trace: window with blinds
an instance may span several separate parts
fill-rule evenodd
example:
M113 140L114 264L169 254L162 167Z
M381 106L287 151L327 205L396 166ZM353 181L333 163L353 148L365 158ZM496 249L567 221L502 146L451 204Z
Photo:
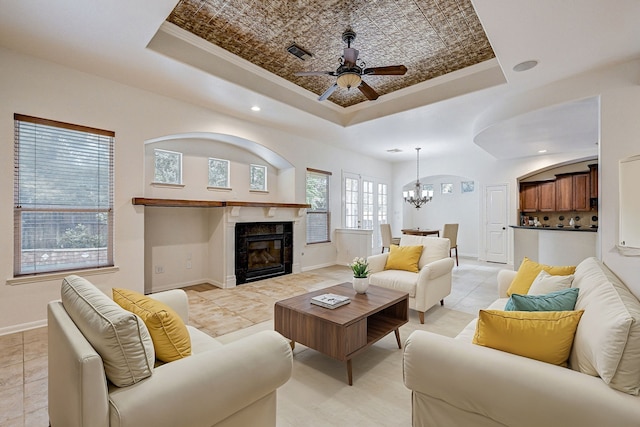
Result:
M14 153L14 276L20 276L71 270L113 266L113 182L114 132L15 114Z
M306 231L307 239L307 244L317 243L330 242L330 222L329 199L329 184L331 172L322 171L313 169L307 169L306 184L306 202L312 206L307 209Z

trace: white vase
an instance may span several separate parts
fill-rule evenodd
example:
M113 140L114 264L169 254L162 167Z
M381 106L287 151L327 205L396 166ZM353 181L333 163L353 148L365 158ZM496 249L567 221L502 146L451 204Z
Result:
M353 284L354 289L357 293L362 294L366 293L367 290L369 286L369 279L368 277L364 278L358 278L354 277L352 282Z

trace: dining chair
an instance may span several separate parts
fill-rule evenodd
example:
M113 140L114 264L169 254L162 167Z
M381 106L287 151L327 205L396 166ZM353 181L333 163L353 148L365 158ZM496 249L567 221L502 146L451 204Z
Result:
M382 241L382 249L381 253L384 253L385 248L390 249L390 244L399 245L400 241L400 237L392 237L392 234L390 224L380 224L380 230Z
M459 224L444 224L443 232L442 237L450 239L450 247L449 252L451 257L452 250L455 249L456 265L457 266L459 265L458 260L457 236Z

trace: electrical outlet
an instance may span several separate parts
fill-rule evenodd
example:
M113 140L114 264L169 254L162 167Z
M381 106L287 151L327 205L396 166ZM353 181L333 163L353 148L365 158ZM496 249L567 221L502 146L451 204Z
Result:
M189 259L186 263L186 269L191 269L192 267L192 263Z
M164 267L160 265L156 265L158 266L155 266L155 273L158 274L164 273Z

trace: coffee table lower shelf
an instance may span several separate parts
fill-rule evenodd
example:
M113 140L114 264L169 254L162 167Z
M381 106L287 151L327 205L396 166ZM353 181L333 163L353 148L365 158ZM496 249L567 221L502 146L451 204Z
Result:
M296 342L318 351L335 359L346 362L348 384L353 385L352 367L351 360L370 346L393 331L399 348L402 348L399 332L399 327L408 322L408 294L398 291L374 286L370 286L366 294L356 294L349 282L343 284L276 302L274 320L275 330L290 340L293 349ZM325 293L333 293L350 297L351 303L333 310L315 306L309 302L312 297Z

